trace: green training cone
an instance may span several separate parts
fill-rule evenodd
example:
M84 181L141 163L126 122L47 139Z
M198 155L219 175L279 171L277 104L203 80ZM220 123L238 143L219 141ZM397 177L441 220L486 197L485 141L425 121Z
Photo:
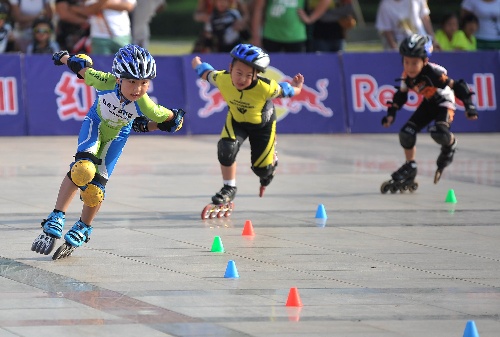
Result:
M479 334L476 327L475 322L471 320L466 323L466 327L464 331L463 337L479 337Z
M457 201L454 190L452 189L450 189L447 194L445 202L448 203L457 203Z
M220 236L215 236L214 239L211 250L211 252L215 252L222 253L224 252L224 248Z
M327 217L324 205L323 204L319 204L317 210L315 218L320 219L327 219Z

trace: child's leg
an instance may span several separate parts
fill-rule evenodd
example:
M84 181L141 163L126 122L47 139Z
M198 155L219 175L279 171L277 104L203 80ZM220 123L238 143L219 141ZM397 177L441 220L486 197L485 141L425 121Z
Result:
M55 206L55 209L66 212L69 207L79 188L72 182L70 178L66 175L63 180L61 184Z

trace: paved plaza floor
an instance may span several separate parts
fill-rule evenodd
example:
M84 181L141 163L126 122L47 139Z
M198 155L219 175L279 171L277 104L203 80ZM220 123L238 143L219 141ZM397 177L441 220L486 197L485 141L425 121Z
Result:
M76 150L76 137L0 137L0 326L0 337L88 336L269 337L303 336L382 337L462 337L468 321L473 321L481 337L500 337L500 134L458 134L459 145L453 165L446 169L438 185L432 182L439 148L426 133L418 136L419 189L414 193L380 194L380 186L404 161L397 134L371 135L278 135L278 174L263 198L258 198L259 181L250 168L248 143L244 144L238 156L238 189L234 213L228 218L201 221L200 212L222 185L216 152L217 136L178 136L166 135L132 136L108 184L106 198L93 225L92 239L66 259L56 261L31 251L31 244L41 231L40 222L52 211L60 183ZM66 230L79 218L81 202L76 197L66 215ZM291 288L296 288L303 307L286 306ZM238 278L224 277L230 260L234 262ZM215 237L220 237L225 252L211 252ZM246 221L251 221L255 236L241 235ZM316 222L315 215L323 204L327 222ZM449 193L456 195L457 203L445 202Z

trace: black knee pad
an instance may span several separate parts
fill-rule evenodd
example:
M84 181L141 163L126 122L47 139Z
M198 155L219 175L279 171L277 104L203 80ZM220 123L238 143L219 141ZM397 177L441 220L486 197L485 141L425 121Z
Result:
M453 136L452 135L447 124L441 123L437 123L429 127L428 130L429 131L432 138L435 142L441 145L448 146L451 142Z
M274 166L270 165L266 166L268 167L256 167L252 166L251 168L254 173L259 177L262 178L266 178L273 174L274 172Z
M402 128L400 131L399 136L400 143L403 148L407 149L411 149L415 146L416 142L416 137L417 131L412 123L406 123Z
M237 154L239 150L239 144L238 140L233 140L229 138L221 138L218 143L218 159L221 165L226 166L230 166L234 163Z

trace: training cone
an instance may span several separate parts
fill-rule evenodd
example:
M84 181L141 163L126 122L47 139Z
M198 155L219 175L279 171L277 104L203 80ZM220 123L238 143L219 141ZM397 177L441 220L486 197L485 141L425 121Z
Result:
M320 219L327 219L327 217L325 209L323 204L319 204L317 210L315 218Z
M288 298L286 304L286 306L293 307L302 307L303 305L299 295L298 290L296 287L291 287L289 293Z
M252 223L250 220L246 220L244 226L242 233L243 236L253 236L255 235Z
M479 337L479 335L474 321L468 321L466 324L466 326L464 332L463 337Z
M213 242L211 250L211 252L223 253L224 252L224 248L220 236L215 236Z
M233 260L229 260L225 273L224 278L239 278L238 272L234 261Z
M457 201L454 190L452 189L450 189L447 194L445 201L447 203L457 203Z

